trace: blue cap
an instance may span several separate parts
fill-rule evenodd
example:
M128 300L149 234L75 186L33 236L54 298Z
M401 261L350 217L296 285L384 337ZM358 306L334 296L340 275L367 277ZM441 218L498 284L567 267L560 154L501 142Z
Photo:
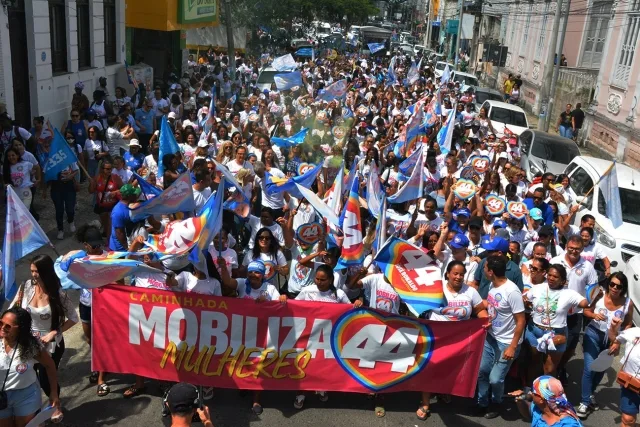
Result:
M542 211L538 208L534 208L530 210L529 214L532 219L537 221L538 220L543 220L542 213Z
M96 116L97 115L95 111L96 110L90 109L88 109L86 114L88 115L92 115Z
M263 261L258 259L250 262L247 268L248 273L249 272L256 272L262 275L266 274L266 267Z
M508 253L509 249L509 242L503 238L499 237L494 237L492 240L489 236L485 236L481 241L481 247L487 251L499 251L504 254Z
M466 248L469 246L469 239L464 234L460 233L457 233L453 238L449 244L451 248L455 249L459 249Z
M472 217L471 216L471 211L467 208L459 208L454 211L453 214L456 217L461 216L465 216L468 218Z
M498 218L496 219L495 219L493 223L493 227L494 229L501 228L506 228L507 226L506 222L503 220Z

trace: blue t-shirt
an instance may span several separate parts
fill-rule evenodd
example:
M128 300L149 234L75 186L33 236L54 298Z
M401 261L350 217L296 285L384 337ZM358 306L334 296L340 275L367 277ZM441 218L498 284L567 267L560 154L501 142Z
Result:
M582 425L580 421L572 417L568 416L561 419L557 422L550 426L546 422L542 417L542 413L538 407L533 403L531 405L532 427L581 427Z
M145 127L145 132L140 132L143 134L152 134L154 130L153 127L154 113L152 109L148 113L142 108L140 108L135 111L135 118L141 125Z
M552 209L547 203L543 202L538 207L541 211L543 220L545 225L554 225L554 215ZM523 200L523 202L529 211L536 207L532 198L527 198Z
M136 172L141 168L145 158L145 156L140 152L134 155L128 151L125 152L123 157L127 168L128 169L134 172Z
M111 218L112 226L109 244L110 249L114 251L125 251L129 248L124 247L116 237L116 229L118 228L123 229L126 235L126 227L132 224L130 217L130 211L127 205L119 201L114 207L111 213Z

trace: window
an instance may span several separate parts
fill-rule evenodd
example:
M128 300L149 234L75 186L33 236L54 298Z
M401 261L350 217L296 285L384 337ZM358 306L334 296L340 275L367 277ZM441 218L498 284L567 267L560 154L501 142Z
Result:
M640 0L631 0L629 3L626 20L626 24L622 27L624 30L621 43L618 54L618 58L615 66L613 78L613 83L626 88L628 83L635 53L635 49L640 29Z
M538 42L536 47L535 58L537 61L541 60L543 49L544 51L544 46L546 35L546 30L549 14L549 3L545 3L545 5L542 20L541 29L538 38Z
M89 4L88 0L76 0L77 10L77 26L78 48L78 64L80 69L91 67L91 51L90 47L91 43L90 32L90 19Z
M528 12L526 18L525 26L524 28L522 41L521 50L520 54L523 55L527 55L526 54L525 50L527 46L528 36L531 18L532 12L532 6L530 3L528 7Z
M583 47L583 51L580 63L581 67L599 69L602 57L603 48L605 43L611 15L613 1L608 0L606 1L595 1L592 8L588 21L588 26L585 35L585 42Z
M104 0L104 23L105 55L105 63L116 63L116 53L117 49L116 42L116 13L115 0Z
M593 185L593 180L585 170L581 168L577 168L571 176L570 185L572 189L577 196L583 196L592 189ZM587 209L591 209L592 203L593 193L590 193L586 200L582 203Z
M49 10L50 32L51 51L52 69L53 73L63 73L68 71L67 60L67 32L65 14L65 0L49 0Z
M511 23L511 34L509 40L511 41L515 41L515 31L518 24L517 16L516 15ZM513 13L517 15L520 9L520 7L519 3L515 3L515 10ZM507 19L507 16L505 16L504 19ZM508 7L511 9L511 6Z

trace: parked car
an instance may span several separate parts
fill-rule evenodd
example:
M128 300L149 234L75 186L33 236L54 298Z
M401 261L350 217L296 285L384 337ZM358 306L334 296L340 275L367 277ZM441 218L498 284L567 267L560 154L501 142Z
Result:
M451 77L451 81L455 82L459 82L461 90L465 91L469 86L478 86L479 84L478 79L475 75L467 73L456 71L452 71Z
M632 268L638 273L638 254L640 254L640 181L635 185L640 175L633 168L620 163L616 164L617 179L621 202L623 224L615 229L606 214L606 201L597 184L604 173L611 165L611 161L590 157L580 156L574 158L564 171L570 177L572 190L576 195L578 201L585 207L575 214L574 224L579 226L582 217L587 214L593 215L596 223L594 229L596 233L596 241L604 247L605 252L611 263L611 271L625 271L626 263L635 258ZM633 286L634 282L630 276L629 290L633 299L640 309L640 287ZM638 313L635 313L634 320L638 320Z
M440 78L442 75L447 65L448 65L450 70L454 70L455 66L452 64L442 61L438 61L437 63L436 61L434 73L436 78Z
M268 66L260 70L256 85L260 90L261 92L265 89L271 90L271 86L274 82L274 76L279 73L275 68Z
M521 160L520 167L525 171L527 180L531 182L536 174L550 172L556 175L564 172L566 168L574 158L580 155L579 147L571 140L555 134L551 134L536 130L527 129L522 132L519 137L521 153Z
M501 92L493 89L476 86L472 88L475 95L475 111L479 112L482 105L485 101L490 100L495 101L502 102L504 98Z
M628 279L629 298L634 302L633 322L636 326L640 325L640 255L636 255L629 259L622 269Z
M523 109L517 106L502 102L489 100L483 103L482 107L486 109L488 116L495 131L500 136L502 136L504 132L505 126L512 132L519 135L530 127L529 126L527 118Z

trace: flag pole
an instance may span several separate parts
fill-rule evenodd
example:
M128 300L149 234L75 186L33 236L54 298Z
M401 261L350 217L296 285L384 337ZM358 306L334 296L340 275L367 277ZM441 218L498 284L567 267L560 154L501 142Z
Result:
M56 248L53 244L54 243L49 242L50 244L51 249L55 252L55 254L59 257L61 256L59 252L58 252Z
M588 197L600 183L602 180L604 178L610 173L615 165L616 161L613 161L611 166L608 169L599 179L590 189L583 197L583 199L579 202L578 206L583 206L583 204Z

